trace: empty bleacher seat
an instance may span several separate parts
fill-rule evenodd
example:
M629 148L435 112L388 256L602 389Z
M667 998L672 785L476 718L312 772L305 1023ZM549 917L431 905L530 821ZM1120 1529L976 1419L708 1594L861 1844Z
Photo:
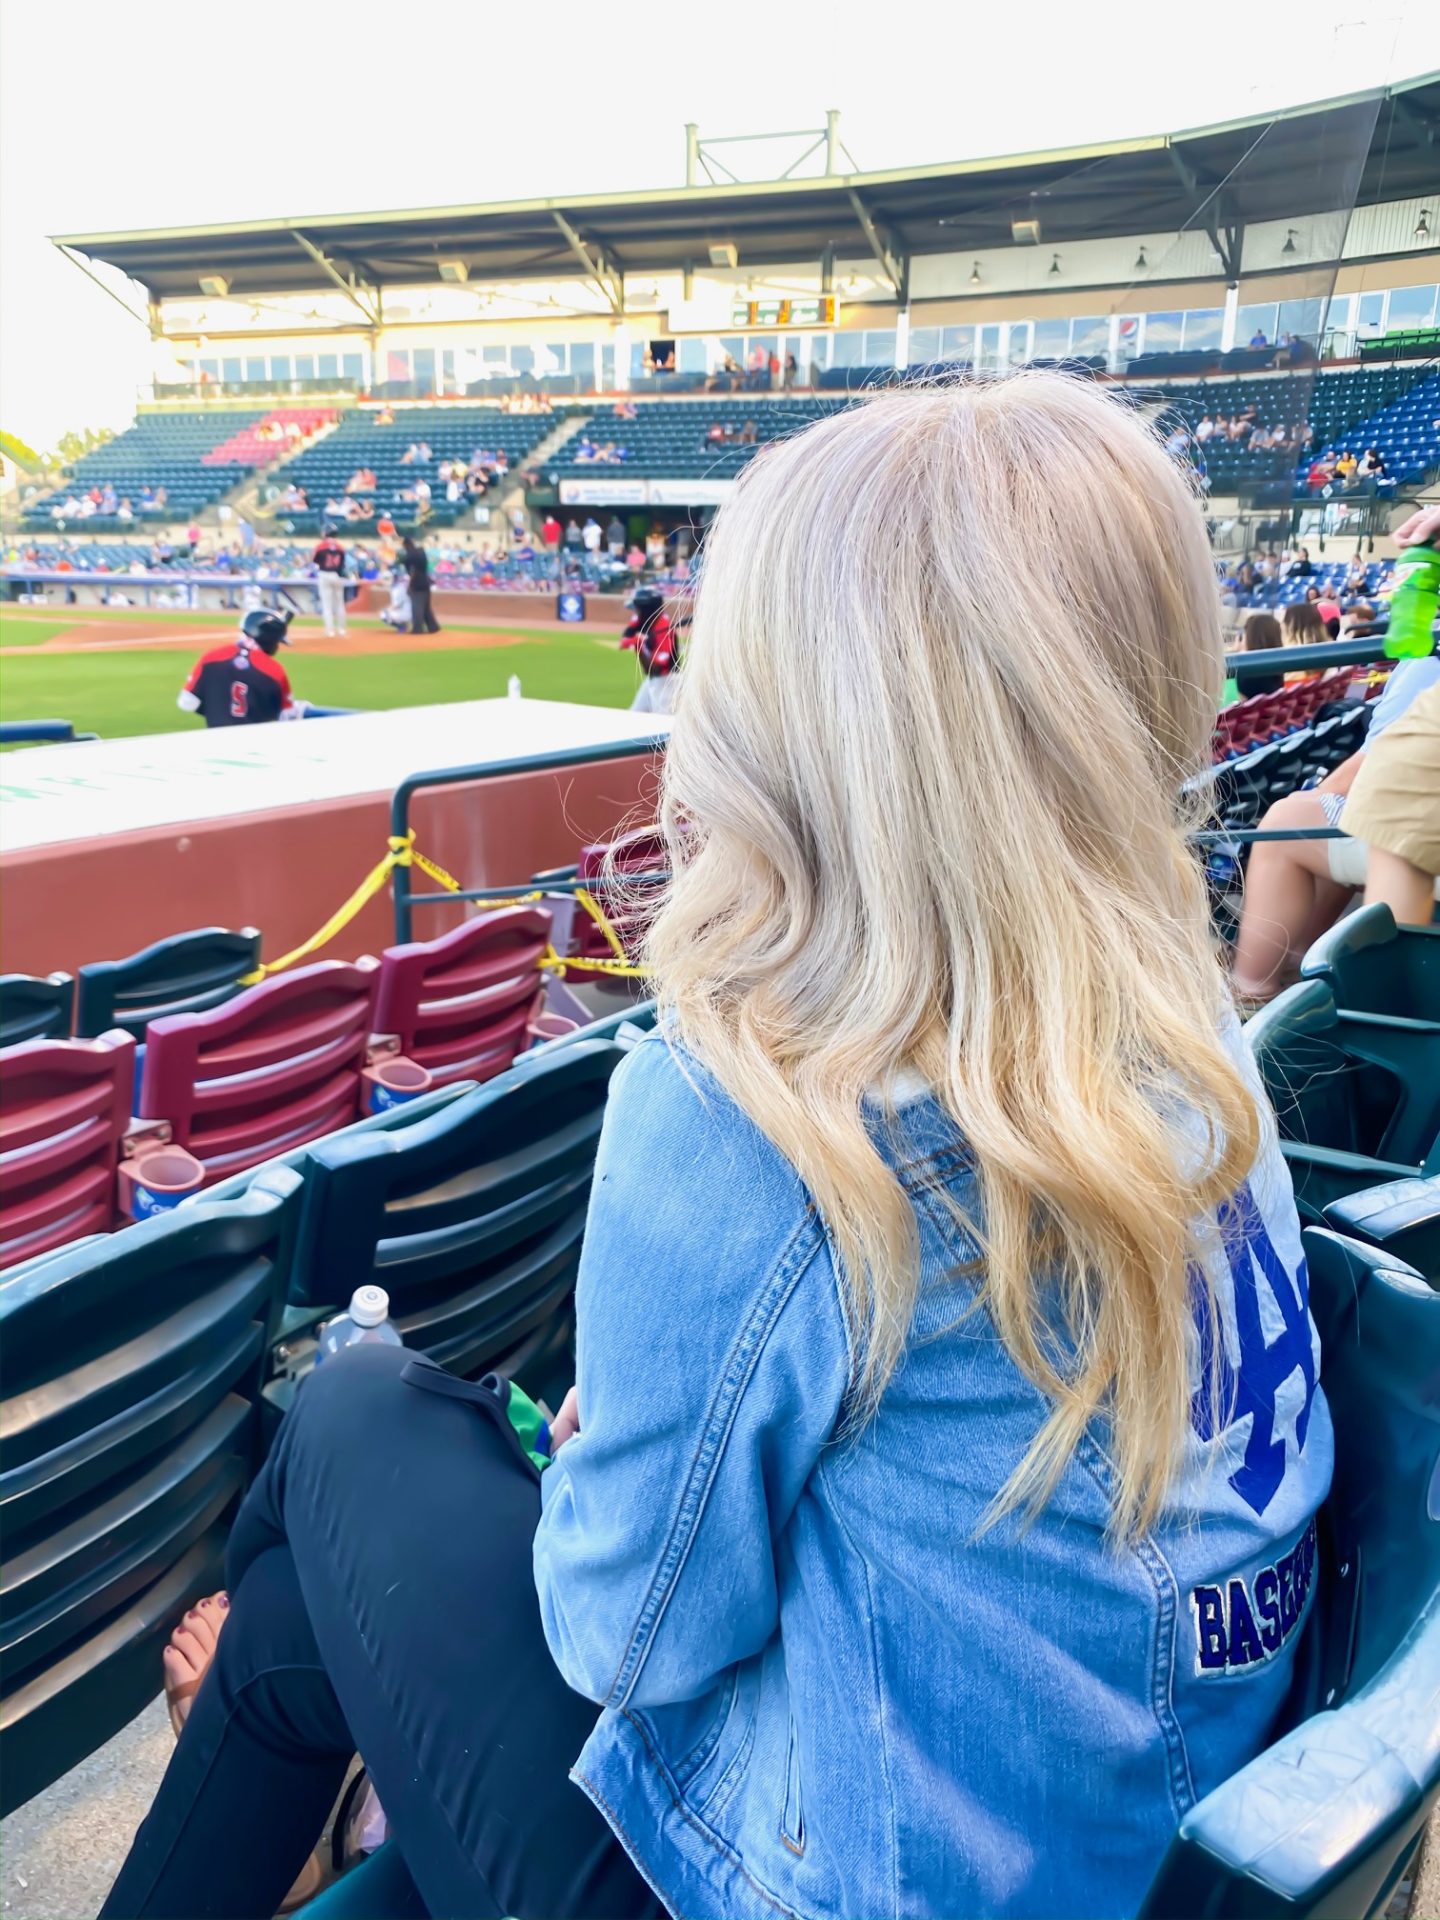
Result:
M118 1027L143 1040L148 1023L157 1017L206 1011L239 993L240 978L258 968L262 936L254 929L207 928L163 939L121 960L86 963L77 972L76 1032L87 1037Z
M20 974L0 975L0 1049L34 1039L63 1038L70 1036L74 993L74 978L68 974L57 972L43 977Z
M141 414L132 426L79 460L62 486L26 506L25 525L50 526L67 499L87 495L93 488L112 488L118 503L129 498L135 521L122 523L112 514L91 515L65 523L100 530L135 531L146 523L185 518L219 499L240 478L240 470L231 465L207 466L206 457L236 432L259 422L264 413L259 409L246 413L215 411ZM140 502L143 488L166 489L164 509L145 509Z
M677 477L731 477L739 473L766 443L800 430L844 406L846 401L809 396L768 399L752 393L695 402L643 401L635 404L635 418L622 417L612 405L595 409L584 428L565 441L545 464L554 475ZM598 446L613 445L624 457L612 462L594 462L579 457L586 439ZM754 442L709 440L711 427L722 427L736 437L753 421L757 437Z
M0 1585L0 1737L5 1751L0 1811L7 1814L56 1780L127 1723L160 1690L162 1644L186 1608L221 1584L224 1544L233 1510L257 1463L259 1390L278 1317L299 1190L296 1174L274 1168L229 1202L191 1206L0 1275L0 1521L6 1546Z
M540 1009L544 989L539 963L551 940L551 914L539 906L526 906L485 913L438 939L390 948L383 954L375 1015L377 1031L399 1036L401 1052L429 1071L436 1083L459 1079L484 1081L503 1071L530 1042L529 1028Z
M1306 1633L1313 1684L1308 1716L1187 1814L1141 1910L1146 1920L1283 1920L1323 1920L1324 1915L1366 1920L1384 1913L1440 1790L1440 1510L1440 1403L1434 1394L1434 1357L1440 1342L1440 1295L1382 1251L1313 1228L1305 1234L1311 1305L1321 1340L1324 1384L1336 1435L1334 1482L1325 1508L1316 1606Z
M357 1116L363 1068L371 1033L379 961L364 958L353 965L326 960L270 979L208 1012L167 1016L150 1021L139 1098L140 1115L170 1123L176 1141L203 1163L207 1185L342 1126Z
M1324 1211L1325 1224L1339 1233L1382 1249L1387 1255L1419 1271L1432 1287L1440 1288L1440 1176L1408 1178L1362 1189L1330 1203Z
M569 1298L577 1268L590 1184L610 1077L625 1051L617 1042L579 1037L539 1050L496 1079L409 1124L404 1120L383 1131L358 1129L311 1145L303 1162L304 1202L290 1285L292 1304L343 1304L355 1286L373 1281L389 1291L394 1319L406 1343L465 1375L503 1364L514 1371L517 1351L543 1336Z
M1243 1029L1274 1107L1302 1218L1318 1224L1330 1203L1362 1188L1440 1170L1440 1146L1420 1146L1416 1116L1425 1114L1436 1095L1411 1073L1403 1060L1382 1060L1356 1050L1352 1035L1343 1029L1331 990L1322 980L1303 980L1256 1013Z
M0 1262L8 1264L40 1254L82 1236L109 1231L116 1221L117 1168L130 1117L134 1070L134 1041L119 1031L94 1040L35 1040L0 1051Z

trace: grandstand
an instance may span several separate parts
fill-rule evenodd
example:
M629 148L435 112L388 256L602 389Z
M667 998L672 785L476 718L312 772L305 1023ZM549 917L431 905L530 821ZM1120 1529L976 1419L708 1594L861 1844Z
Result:
M525 698L326 720L324 727L42 747L12 761L0 1023L0 1508L6 1531L0 1635L0 1806L13 1836L54 1846L54 1807L85 1792L105 1743L126 1754L176 1618L220 1586L234 1513L317 1360L319 1326L364 1282L385 1287L403 1343L465 1384L500 1371L554 1411L574 1375L574 1293L611 1078L656 1021L639 938L667 853L648 821L666 723ZM904 381L1063 361L1183 434L1214 513L1269 509L1267 540L1313 543L1313 570L1226 593L1232 609L1336 596L1367 539L1364 596L1383 594L1395 560L1389 527L1440 479L1440 272L1411 241L1433 174L1440 79L1274 119L1259 164L1253 124L975 167L163 233L71 236L65 245L142 286L165 366L131 427L26 506L0 581L58 603L178 583L196 610L282 593L309 610L312 542L362 469L342 530L362 594L390 569L382 519L427 540L436 591L690 589L690 541L764 448ZM1440 1788L1435 1732L1440 1446L1433 1395L1440 1286L1440 928L1403 927L1377 906L1342 917L1245 1031L1294 1182L1337 1442L1306 1675L1275 1711L1268 1745L1185 1806L1142 1912L1380 1917L1403 1885ZM1212 767L1191 785L1217 947L1234 939L1247 865L1271 804L1315 787L1362 750L1388 673L1383 630L1324 652L1231 657L1229 667L1290 680L1217 714ZM316 1920L427 1911L393 1843L315 1903ZM660 560L544 550L541 520L593 508L622 515L630 543L684 533ZM1388 463L1385 488L1311 489L1316 459L1377 446ZM558 316L491 321L476 301L520 285ZM1245 415L1286 444L1194 438L1201 419ZM313 953L306 941L367 870L376 881ZM1358 183L1347 234L1327 228L1341 162ZM201 518L194 565L156 537ZM263 534L242 550L229 525L241 505ZM1183 1585L1165 1632L1189 1634ZM448 498L450 462L481 474ZM803 1863L804 1827L777 1840ZM660 1338L645 1365L677 1364Z

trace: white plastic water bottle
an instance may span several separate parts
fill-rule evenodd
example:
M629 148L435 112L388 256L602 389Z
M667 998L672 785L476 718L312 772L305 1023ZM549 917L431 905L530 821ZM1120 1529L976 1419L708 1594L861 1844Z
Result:
M517 674L512 674L508 681L508 697L512 700L519 700L522 696L522 684L520 678Z
M376 1343L403 1346L402 1337L389 1318L389 1295L382 1287L368 1284L357 1289L352 1296L348 1311L333 1317L322 1325L319 1336L316 1364L346 1348L360 1343Z

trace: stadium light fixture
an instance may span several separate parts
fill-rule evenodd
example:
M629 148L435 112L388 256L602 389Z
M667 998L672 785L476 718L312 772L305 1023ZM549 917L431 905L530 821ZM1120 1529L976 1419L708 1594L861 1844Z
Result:
M1145 247L1143 243L1139 249L1134 265L1134 271L1141 272L1148 270L1148 261Z
M445 258L437 261L438 273L441 281L453 284L463 284L468 280L469 270L467 262L459 258Z
M1286 240L1282 248L1282 255L1294 255L1297 251L1295 243L1295 228L1287 228Z
M1424 241L1430 237L1430 229L1428 219L1428 209L1422 209L1416 226L1414 230L1414 236L1417 240Z
M981 284L981 278L980 264L977 259L973 265L972 272L970 276L970 285L977 286Z
M198 283L200 291L208 297L223 299L228 295L230 288L230 281L224 276L217 274L199 275Z
M1061 271L1058 252L1052 254L1052 262L1048 271L1050 276L1057 277L1061 275Z

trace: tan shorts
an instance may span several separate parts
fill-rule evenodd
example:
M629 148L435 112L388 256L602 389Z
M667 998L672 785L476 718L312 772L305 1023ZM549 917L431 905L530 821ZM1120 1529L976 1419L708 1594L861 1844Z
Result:
M1440 874L1440 684L1420 695L1400 718L1387 728L1365 756L1341 816L1340 825L1349 836L1392 853L1430 874Z

